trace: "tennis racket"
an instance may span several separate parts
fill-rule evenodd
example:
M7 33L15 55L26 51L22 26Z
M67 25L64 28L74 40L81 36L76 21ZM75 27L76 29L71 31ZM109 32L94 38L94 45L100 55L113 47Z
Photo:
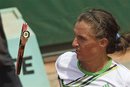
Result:
M30 32L28 30L27 32L27 27L28 25L26 23L22 25L22 27L20 39L19 46L17 59L16 64L16 74L19 75L20 73L23 60L24 50L25 46L27 41L30 36Z

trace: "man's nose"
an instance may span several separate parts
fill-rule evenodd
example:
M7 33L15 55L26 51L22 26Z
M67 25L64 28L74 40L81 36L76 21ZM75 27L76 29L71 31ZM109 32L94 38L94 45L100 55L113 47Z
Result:
M77 39L78 38L74 38L73 43L72 41L72 46L75 48L79 46Z

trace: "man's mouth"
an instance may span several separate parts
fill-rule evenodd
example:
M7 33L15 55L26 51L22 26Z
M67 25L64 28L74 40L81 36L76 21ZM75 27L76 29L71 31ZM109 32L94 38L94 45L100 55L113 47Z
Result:
M79 49L76 49L76 53L79 54L80 50L79 52Z

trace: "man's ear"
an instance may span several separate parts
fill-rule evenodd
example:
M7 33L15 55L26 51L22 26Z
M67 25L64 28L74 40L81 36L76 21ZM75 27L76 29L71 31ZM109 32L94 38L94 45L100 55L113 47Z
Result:
M99 45L102 47L107 47L108 43L108 39L107 38L103 38L99 40Z

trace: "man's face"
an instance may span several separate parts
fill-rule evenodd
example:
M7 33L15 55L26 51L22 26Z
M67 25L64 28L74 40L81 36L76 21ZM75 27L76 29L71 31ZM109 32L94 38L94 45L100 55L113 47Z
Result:
M101 46L99 45L99 41L97 40L93 34L93 32L92 32L90 24L88 24L83 21L79 22L78 21L75 25L74 30L75 37L72 44L75 49L76 49L77 57L80 61L90 61L94 59L92 58L95 58L101 54L102 50Z

